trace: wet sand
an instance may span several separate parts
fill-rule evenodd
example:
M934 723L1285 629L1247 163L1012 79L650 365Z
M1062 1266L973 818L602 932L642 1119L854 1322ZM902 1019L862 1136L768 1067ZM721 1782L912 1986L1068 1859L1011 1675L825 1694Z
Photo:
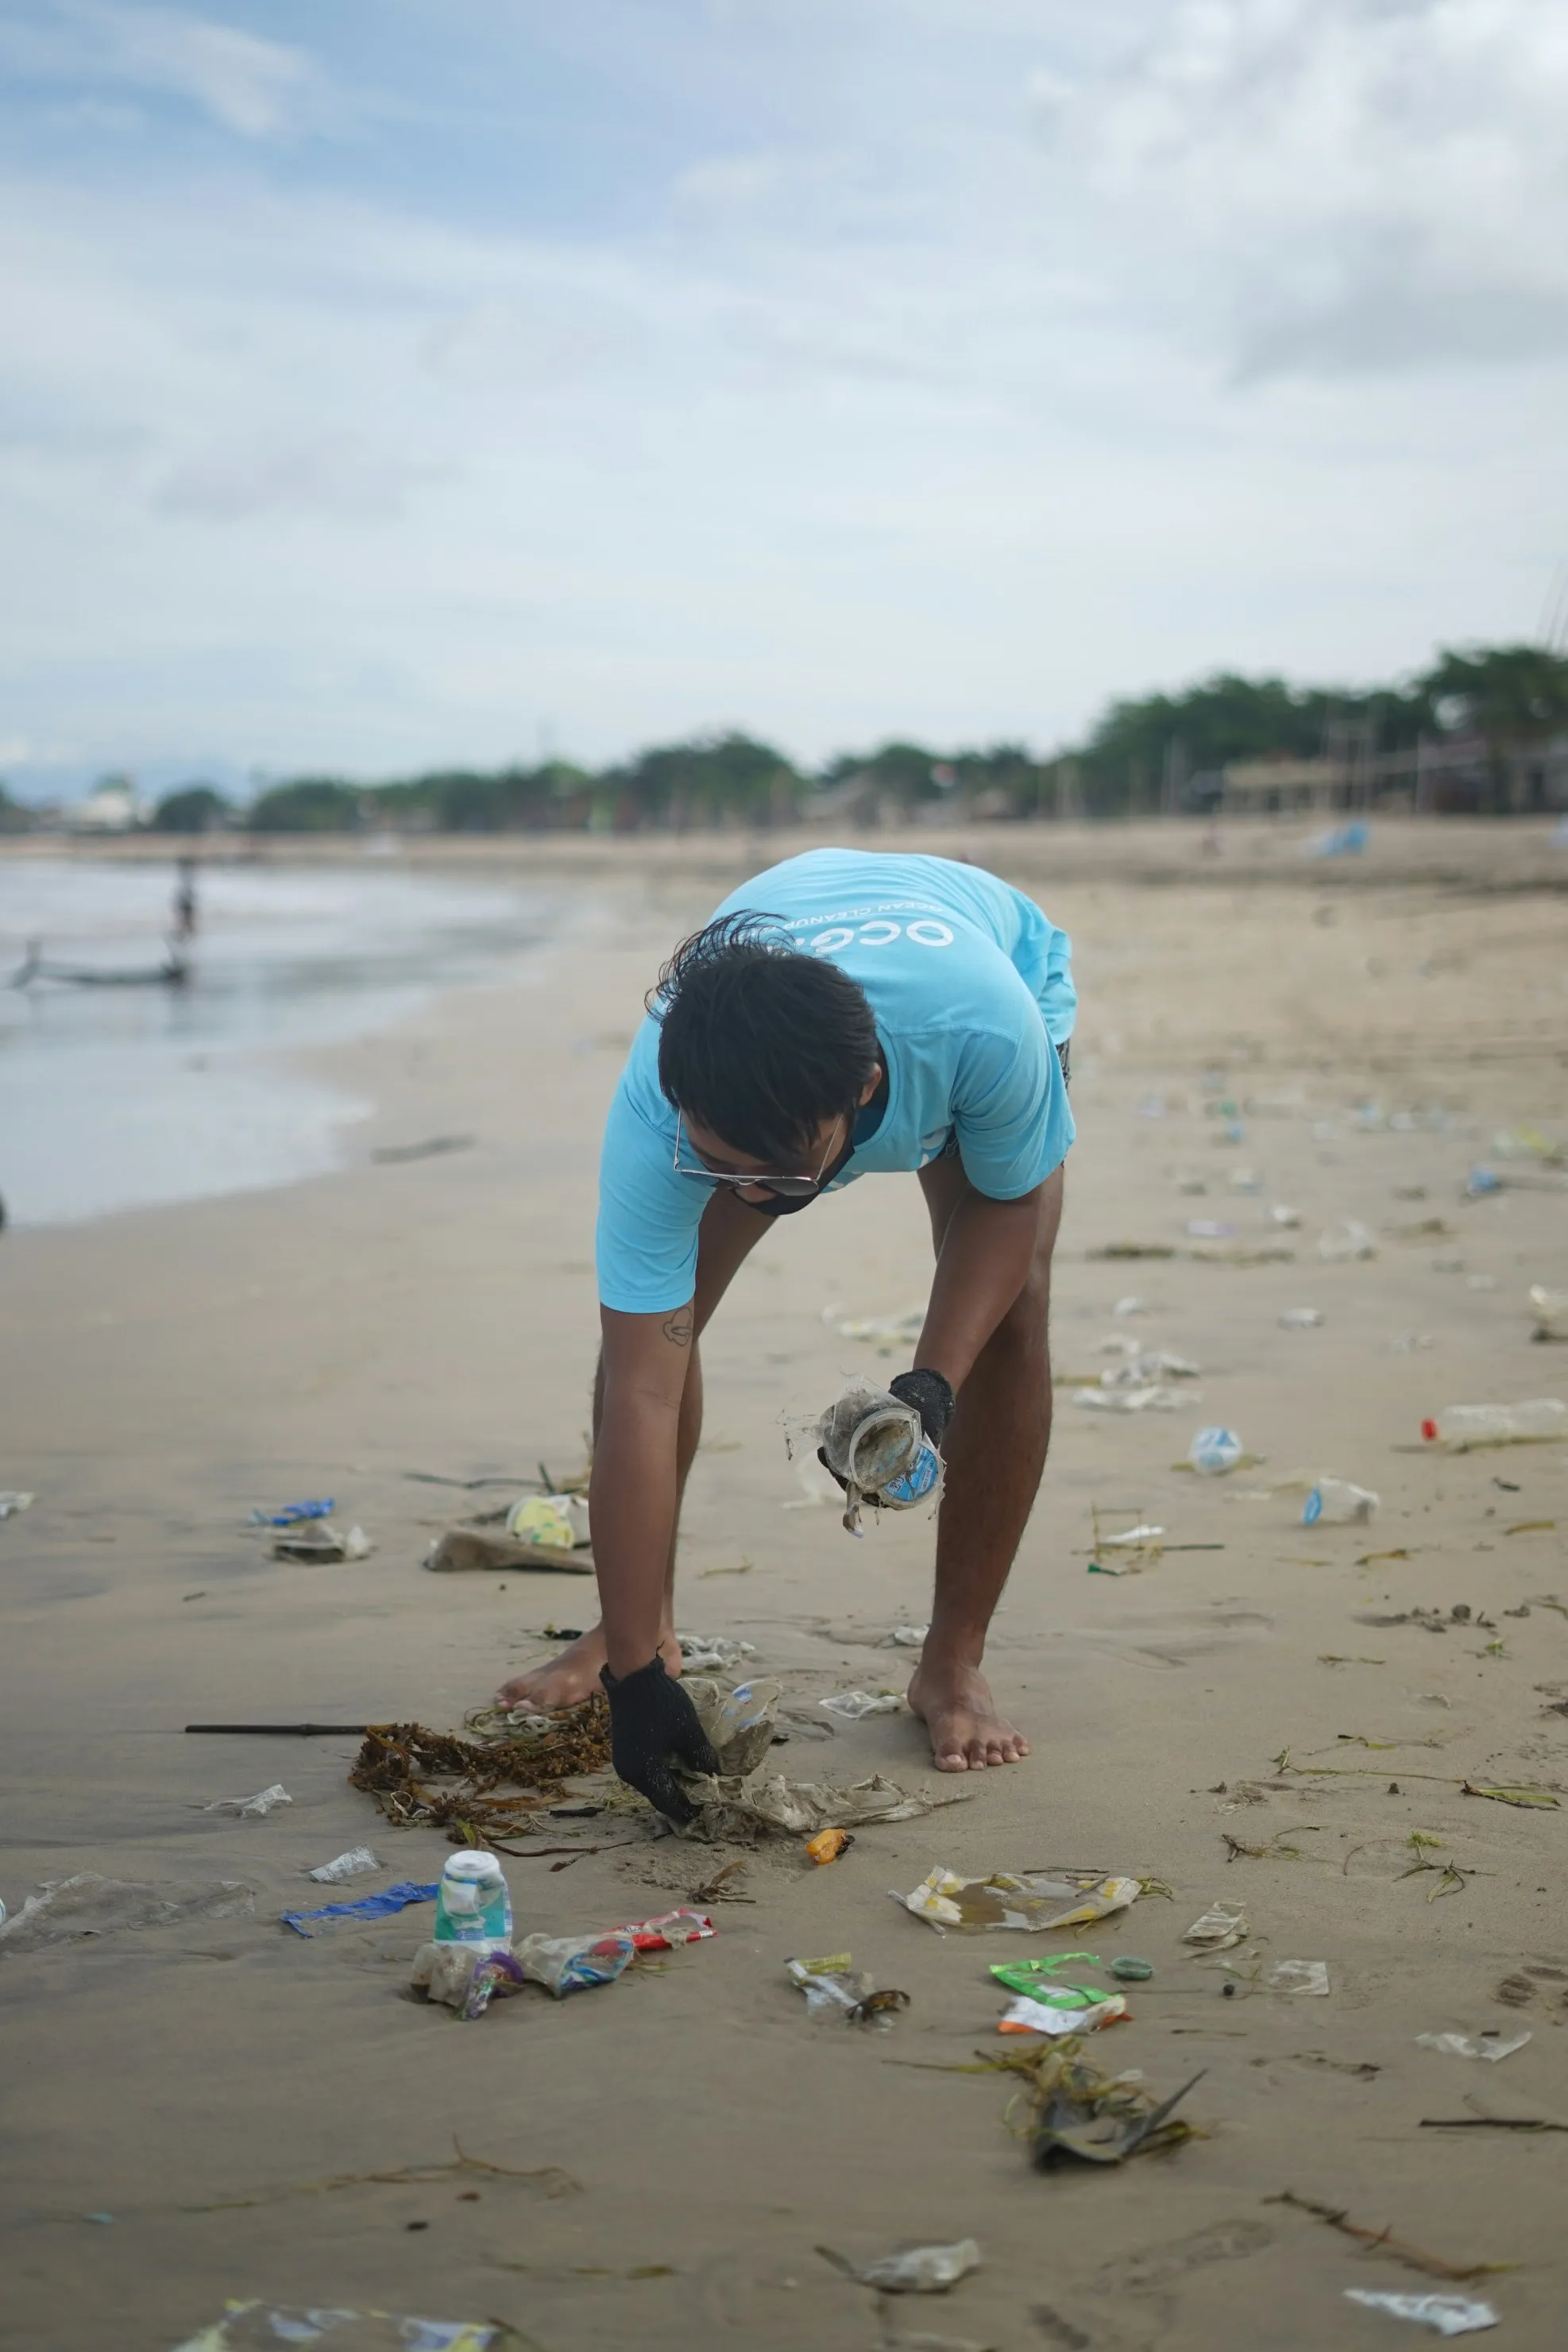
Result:
M276 1917L319 1895L302 1871L364 1841L388 1866L345 1894L439 1874L441 1837L391 1830L344 1779L355 1742L185 1738L190 1719L450 1724L593 1604L585 1579L425 1573L443 1494L408 1471L472 1477L579 1462L595 1337L590 1255L598 1126L645 989L675 936L704 915L745 845L597 865L598 933L550 950L542 985L447 1000L405 1028L304 1065L379 1104L343 1171L277 1192L5 1237L5 1485L38 1490L33 1510L1 1526L0 1698L10 1763L0 1878L6 1904L69 1873L255 1888L255 1913L0 1956L0 2057L9 2124L0 2158L0 2344L58 2352L163 2352L241 2297L509 2322L542 2351L743 2343L837 2352L913 2336L1007 2348L1397 2345L1400 2324L1342 2295L1443 2285L1268 2198L1288 2188L1450 2261L1514 2266L1457 2292L1491 2300L1511 2345L1555 2345L1563 2299L1560 2141L1529 2134L1421 2129L1423 2117L1568 2115L1568 1977L1523 1977L1524 2007L1497 1994L1531 1965L1567 1970L1568 1616L1568 1452L1555 1444L1448 1457L1420 1443L1421 1419L1453 1402L1568 1394L1568 1349L1530 1344L1529 1284L1568 1288L1568 1197L1547 1188L1460 1199L1469 1167L1551 1173L1494 1155L1493 1133L1530 1122L1568 1139L1568 906L1507 828L1500 889L1459 891L1424 867L1131 881L1013 835L977 842L1073 932L1082 1003L1052 1346L1063 1385L1047 1481L994 1633L989 1668L1036 1750L1020 1768L939 1784L908 1716L879 1717L774 1752L794 1776L888 1774L967 1801L859 1838L828 1870L784 1841L751 1857L711 1941L560 2005L531 1992L469 2026L401 1997L429 1911L298 1939ZM792 1704L895 1681L909 1654L875 1644L927 1611L931 1527L909 1518L855 1543L804 1499L778 1424L885 1360L822 1319L900 1310L922 1296L929 1249L914 1181L875 1180L768 1236L705 1343L710 1421L688 1507L681 1626L749 1640ZM988 1965L1077 1940L940 1937L888 1901L939 1863L959 1869L1096 1866L1164 1883L1084 1946L1156 1965L1092 2053L1164 2092L1206 2069L1184 2109L1204 2137L1117 2172L1037 2176L1005 2126L1005 2082L943 2069L1000 2047ZM520 1931L585 1931L667 1908L731 1855L663 1839L578 1861L509 1863ZM888 2308L820 2258L974 2235L985 2264L951 2294ZM809 2025L784 1958L843 1949L912 2001L888 2035ZM370 1559L329 1568L276 1563L242 1525L252 1506L328 1494L376 1540ZM1200 1362L1174 1412L1094 1413L1070 1396L1128 1335ZM1181 1933L1216 1897L1245 1905L1263 1975L1226 1999ZM1187 1546L1121 1578L1089 1574L1092 1507ZM1371 1528L1302 1528L1297 1475L1332 1472L1381 1494ZM1202 1423L1230 1423L1262 1463L1212 1482L1172 1467ZM1530 2027L1531 2043L1495 2067L1418 2048L1418 2032ZM451 2157L573 2177L364 2180ZM1350 1216L1376 1234L1375 1258L1324 1264L1317 1234ZM198 1810L279 1779L293 1805L253 1822ZM1279 1958L1326 1960L1327 2000L1266 1990ZM373 1164L374 1149L459 1132L473 1149L408 1164ZM1563 1792L1560 1810L1525 1810L1464 1794L1463 1781ZM1294 1261L1233 1266L1184 1252L1290 1248ZM1179 1253L1125 1263L1092 1254L1125 1241ZM1407 1612L1475 1612L1436 1635ZM1272 1202L1301 1212L1299 1231L1264 1226Z

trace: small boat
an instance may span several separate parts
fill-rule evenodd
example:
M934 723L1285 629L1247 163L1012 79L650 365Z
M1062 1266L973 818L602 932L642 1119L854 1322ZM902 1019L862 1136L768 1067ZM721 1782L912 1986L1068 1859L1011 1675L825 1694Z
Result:
M179 988L187 985L191 975L189 961L174 941L166 942L164 962L156 966L125 967L79 966L53 961L44 956L42 940L28 941L25 959L10 976L8 986L23 989L39 983L95 987L160 986Z

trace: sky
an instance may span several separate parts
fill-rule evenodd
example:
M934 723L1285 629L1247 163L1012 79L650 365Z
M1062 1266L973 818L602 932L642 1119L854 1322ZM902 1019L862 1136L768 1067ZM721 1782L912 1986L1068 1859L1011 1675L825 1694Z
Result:
M113 0L5 0L0 31L0 774L36 797L124 767L153 784L569 757L597 764L647 743L732 725L809 761L901 735L938 744L1071 741L1108 701L1228 667L1356 684L1409 672L1442 644L1535 638L1568 604L1568 16L1556 0L276 0L208 9Z

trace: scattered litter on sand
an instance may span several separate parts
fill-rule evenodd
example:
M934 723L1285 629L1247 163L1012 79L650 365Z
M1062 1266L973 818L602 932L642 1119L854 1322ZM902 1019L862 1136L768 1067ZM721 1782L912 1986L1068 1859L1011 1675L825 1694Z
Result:
M530 1548L566 1553L587 1547L590 1541L589 1507L586 1496L579 1492L546 1493L521 1498L506 1515L505 1531L514 1541Z
M1010 2004L997 2026L1002 2033L1038 2033L1052 2037L1089 2032L1128 2016L1127 2001L1121 1994L1110 1994L1086 2006L1067 2009L1031 1996L1018 1996Z
M1142 1297L1134 1294L1127 1294L1116 1301L1111 1311L1115 1316L1123 1318L1146 1315L1149 1311L1147 1304Z
M309 2346L330 2336L347 2352L406 2352L410 2346L421 2352L526 2352L527 2340L505 2324L482 2322L464 2323L408 2316L374 2310L330 2309L272 2305L262 2300L229 2300L225 2315L175 2347L175 2352L276 2352L280 2344Z
M910 1895L894 1896L907 1909L937 1928L978 1931L1001 1928L1033 1933L1089 1924L1130 1907L1142 1891L1140 1880L1082 1871L1018 1875L997 1872L971 1881L938 1865Z
M1536 1284L1530 1288L1529 1302L1532 1317L1531 1339L1541 1342L1568 1340L1568 1290L1552 1290Z
M1100 1374L1100 1385L1105 1388L1136 1387L1168 1379L1195 1379L1201 1376L1202 1368L1196 1361L1166 1349L1148 1349L1134 1342L1113 1337L1102 1344L1101 1353L1117 1353L1125 1360Z
M1031 2114L1026 2128L1035 2166L1045 2171L1070 2162L1117 2165L1135 2155L1170 2150L1194 2136L1194 2128L1173 2112L1202 2077L1202 2070L1163 2103L1128 2074L1108 2076L1086 2058L1072 2036L1007 2053L986 2063L1023 2079Z
M320 1883L339 1884L375 1871L384 1866L369 1846L362 1845L347 1851L327 1863L308 1871L305 1874Z
M252 1527L286 1528L310 1521L328 1518L335 1506L335 1497L303 1500L283 1506L274 1512L268 1513L258 1507L251 1509L248 1524Z
M917 1338L923 1325L926 1312L924 1304L916 1304L898 1313L855 1319L838 1319L838 1311L835 1307L824 1310L823 1319L839 1337L856 1340L874 1341Z
M1201 1429L1193 1439L1187 1456L1189 1465L1202 1476L1225 1476L1245 1459L1241 1440L1233 1430L1218 1425Z
M582 1549L568 1550L547 1545L524 1541L492 1528L461 1525L447 1529L432 1542L423 1564L426 1570L438 1573L509 1570L591 1575L595 1572L591 1552Z
M358 1523L343 1531L322 1520L275 1537L271 1549L274 1559L325 1563L365 1559L374 1550L373 1541Z
M195 1885L121 1881L93 1873L80 1873L58 1882L46 1882L40 1894L27 1896L21 1911L0 1924L0 1953L18 1953L124 1931L253 1913L255 1891L244 1883L224 1880Z
M16 1490L0 1490L0 1522L28 1509L37 1498L34 1493Z
M944 2245L924 2245L861 2264L824 2245L815 2250L842 2273L863 2285L886 2294L920 2293L944 2293L982 2265L981 2249L973 2238Z
M1568 1438L1568 1403L1558 1398L1539 1398L1510 1405L1490 1403L1450 1406L1422 1424L1422 1438L1440 1444L1449 1454L1517 1444L1550 1442Z
M483 1944L430 1942L417 1949L412 1965L411 1986L431 2000L451 2007L468 2021L481 2016L493 1999L510 1995L528 1983L537 1983L555 1997L615 1982L639 1953L670 1949L711 1937L716 1932L708 1914L683 1907L645 1921L574 1937L525 1937L510 1950L492 1950Z
M784 1963L791 1980L805 1995L808 2015L816 2021L835 2018L885 2032L891 2029L897 2012L910 2006L910 1995L897 1989L878 1990L870 1973L854 1969L852 1955L847 1952L814 1958L791 1958Z
M755 1645L742 1640L696 1633L677 1633L684 1668L697 1674L733 1671L750 1662L756 1654Z
M329 1905L307 1910L289 1911L279 1915L280 1923L291 1928L295 1933L310 1940L313 1931L302 1922L341 1919L374 1919L394 1915L413 1905L436 1901L439 1892L438 1885L405 1881L352 1903Z
M1370 1259L1377 1255L1376 1240L1369 1228L1358 1220L1346 1219L1321 1233L1317 1245L1320 1257L1329 1263Z
M805 1851L815 1865L826 1866L838 1859L854 1843L853 1837L843 1829L835 1827L825 1830L805 1842Z
M904 1699L900 1694L890 1692L871 1694L857 1688L822 1698L817 1705L843 1720L855 1721L869 1716L900 1713L904 1709Z
M1344 2289L1346 2299L1426 2326L1447 2337L1489 2328L1498 2324L1498 2315L1489 2304L1437 2295L1416 2296L1354 2288Z
M1279 1327L1286 1329L1302 1329L1321 1328L1326 1320L1321 1310L1306 1307L1299 1307L1285 1310L1277 1318Z
M682 1684L725 1769L718 1778L682 1771L681 1787L697 1811L685 1834L716 1841L726 1837L752 1842L769 1833L810 1837L828 1829L847 1829L907 1821L972 1794L964 1790L936 1795L908 1791L878 1773L845 1788L764 1776L761 1769L774 1738L781 1685L775 1681L758 1681L731 1689L695 1675Z
M1073 1401L1079 1406L1102 1412L1136 1413L1151 1411L1174 1412L1181 1401L1175 1390L1159 1383L1147 1383L1140 1385L1107 1388L1103 1386L1079 1386L1071 1391Z
M1058 1972L1070 1966L1103 1966L1098 1957L1083 1950L989 1964L989 1974L1010 1990L1062 2010L1088 2010L1107 1998L1101 1988L1083 1985L1063 1979Z
M241 1818L260 1818L279 1807L291 1805L293 1801L281 1783L275 1783L247 1798L227 1798L216 1801L199 1809L205 1812L227 1814Z
M1245 1910L1241 1906L1215 1901L1184 1934L1182 1941L1209 1951L1222 1951L1241 1943L1248 1932Z
M1474 2036L1453 2032L1422 2033L1415 2037L1418 2046L1464 2058L1500 2062L1526 2045L1533 2038L1528 2030L1506 2036L1498 2029L1488 2029Z
M1371 1522L1379 1507L1380 1497L1376 1492L1340 1479L1323 1476L1311 1486L1303 1504L1301 1522L1305 1527L1324 1524L1364 1525Z
M1287 1959L1276 1962L1267 1979L1270 1989L1293 1996L1329 1996L1331 1990L1327 1963L1321 1960Z
M773 1832L792 1836L814 1835L825 1829L887 1825L916 1818L942 1805L967 1800L972 1790L933 1795L910 1791L879 1774L844 1788L789 1780L781 1776L764 1780L759 1773L750 1782L695 1776L682 1784L697 1809L697 1818L686 1833L713 1840L749 1838Z

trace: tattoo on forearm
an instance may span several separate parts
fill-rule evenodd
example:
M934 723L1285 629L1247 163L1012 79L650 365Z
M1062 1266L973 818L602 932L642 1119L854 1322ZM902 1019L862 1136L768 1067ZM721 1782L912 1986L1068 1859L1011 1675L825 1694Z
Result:
M673 1313L663 1320L661 1327L663 1334L672 1344L684 1348L690 1344L693 1334L692 1309L689 1307Z

